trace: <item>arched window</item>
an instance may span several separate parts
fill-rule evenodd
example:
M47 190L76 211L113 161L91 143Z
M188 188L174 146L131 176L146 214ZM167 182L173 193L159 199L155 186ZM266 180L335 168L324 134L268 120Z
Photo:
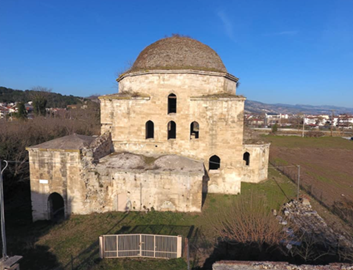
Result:
M210 156L209 163L209 170L218 170L220 167L220 162L221 162L220 158L216 155L215 155L211 157Z
M198 139L199 137L199 126L198 122L195 121L191 123L190 126L190 139Z
M153 139L154 137L154 123L151 121L147 121L146 124L145 129L146 135L146 139Z
M177 98L175 94L170 94L168 97L168 114L172 113L176 113L177 111Z
M250 165L250 154L247 152L246 151L243 155L243 160L245 165L248 166Z
M176 123L174 121L170 121L168 124L168 139L175 139L176 137Z
M50 218L52 220L59 220L64 218L65 216L65 212L64 201L61 195L57 193L53 192L48 198L48 203Z

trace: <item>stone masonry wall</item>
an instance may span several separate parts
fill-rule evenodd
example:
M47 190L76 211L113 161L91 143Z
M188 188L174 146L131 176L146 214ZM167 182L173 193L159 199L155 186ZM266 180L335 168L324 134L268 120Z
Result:
M120 171L108 170L103 167L91 171L86 174L85 181L86 186L84 196L85 198L83 206L80 210L76 209L75 213L82 214L87 214L91 212L124 211L146 211L151 210L162 211L201 212L202 196L202 176L198 175L180 174L176 174L172 172L162 172L158 173L142 171Z
M150 210L165 211L201 212L202 198L203 170L192 172L158 171L158 169L138 169L134 170L110 168L103 163L96 164L94 160L91 147L80 150L40 149L29 149L32 208L34 221L50 219L48 204L49 195L55 192L63 197L65 209L65 216L72 214L89 214L95 212L120 211L146 211Z
M75 198L78 193L80 193L81 189L77 189L76 185L81 165L79 150L58 150L54 151L45 149L29 149L30 173L31 196L33 213L32 211L33 221L38 220L49 219L48 199L50 194L55 192L62 196L65 206L65 216L70 215L72 202L69 198Z
M244 98L235 96L235 83L222 75L178 74L148 74L150 75L133 76L127 77L120 81L119 88L121 92L126 91L140 93L141 96L120 98L116 96L106 96L101 98L101 112L102 132L111 128L115 151L125 151L142 154L176 154L204 161L207 171L210 157L216 155L220 157L221 163L218 173L210 173L209 192L235 194L240 191L240 182L242 178L243 132L243 124ZM177 113L168 114L168 96L171 92L177 96ZM150 120L154 122L154 139L146 139L145 123ZM197 121L200 127L198 139L190 138L190 126L193 121ZM176 125L176 139L168 139L167 126L170 121L174 121Z
M249 152L250 156L250 162L248 166L245 163L243 160L243 176L241 181L244 182L257 183L267 179L268 175L269 152L270 144L245 144L243 149L243 153Z

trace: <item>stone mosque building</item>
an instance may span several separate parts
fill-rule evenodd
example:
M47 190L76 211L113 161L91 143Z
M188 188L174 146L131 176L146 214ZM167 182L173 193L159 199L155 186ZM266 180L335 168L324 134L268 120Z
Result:
M88 214L94 212L121 211L165 211L198 212L202 209L203 193L239 194L241 190L241 182L249 182L256 183L267 179L269 144L244 144L243 132L244 97L236 95L236 90L238 78L228 73L221 59L214 50L199 41L185 37L174 36L162 39L148 46L140 53L131 69L118 78L119 94L100 96L101 116L101 136L93 137L74 134L29 147L31 193L33 214L33 220L49 219L60 213L66 217L72 214Z

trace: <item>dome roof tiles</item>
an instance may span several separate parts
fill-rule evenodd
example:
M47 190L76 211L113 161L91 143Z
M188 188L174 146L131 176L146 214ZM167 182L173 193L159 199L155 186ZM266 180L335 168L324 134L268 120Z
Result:
M174 36L172 37L166 38L159 40L145 48L139 55L129 72L148 70L167 70L186 69L206 71L227 72L227 71L221 59L215 51L208 46L194 39L186 37Z

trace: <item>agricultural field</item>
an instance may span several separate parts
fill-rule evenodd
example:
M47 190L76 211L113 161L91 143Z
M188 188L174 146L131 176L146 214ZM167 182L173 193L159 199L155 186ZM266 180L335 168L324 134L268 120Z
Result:
M300 165L300 177L301 183L306 190L327 206L332 207L334 203L346 199L353 202L353 141L335 137L308 138L277 136L266 136L266 141L271 142L270 159L271 164L296 178L297 168L290 166L295 165Z

